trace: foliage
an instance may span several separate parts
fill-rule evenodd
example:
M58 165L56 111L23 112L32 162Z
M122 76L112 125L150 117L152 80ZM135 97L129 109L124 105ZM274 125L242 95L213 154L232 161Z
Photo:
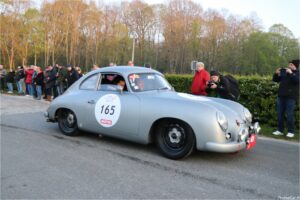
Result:
M5 68L15 69L16 65L35 64L43 67L48 65L57 63L63 65L71 64L83 67L83 71L88 71L94 63L106 67L110 61L122 65L132 58L133 48L135 52L134 64L142 66L146 63L163 72L182 74L190 72L190 64L192 60L203 61L208 70L214 69L235 74L252 74L267 75L273 72L275 68L287 66L288 60L299 58L299 42L290 30L282 24L275 24L269 28L269 32L262 32L262 28L255 17L245 18L228 13L210 9L204 11L201 5L191 0L171 0L164 4L157 4L151 5L139 0L123 2L119 5L111 4L97 4L93 1L77 0L45 0L39 10L31 7L31 1L10 0L0 1L0 64L4 64ZM239 79L242 93L240 102L248 107L261 122L276 125L275 101L278 85L272 82L270 77L241 77ZM192 75L166 75L177 91L188 92L192 81ZM296 118L299 122L299 110Z
M254 120L258 121L263 124L266 124L275 128L277 124L276 101L278 89L278 84L273 82L271 76L267 76L263 77L259 76L234 76L238 81L240 86L241 96L239 102L250 110L254 117ZM177 92L181 92L190 93L190 90L193 77L192 75L179 75L167 74L166 77L167 79ZM296 113L296 126L299 127L299 104L297 104ZM214 94L208 94L211 96Z
M288 60L299 58L299 43L290 30L281 24L276 24L269 28L269 32L263 32L257 18L249 17L234 16L227 12L221 12L213 9L203 10L201 5L191 0L170 0L163 4L149 4L141 0L125 1L119 4L98 2L82 0L44 0L40 9L32 8L33 1L8 0L0 1L0 62L6 68L14 69L17 65L36 64L43 67L47 65L57 63L62 65L71 64L81 66L86 72L94 63L106 67L110 61L122 65L126 64L128 60L132 59L132 53L134 48L134 64L142 66L147 62L155 68L159 68L165 72L181 74L190 73L190 64L192 60L203 61L208 69L215 69L219 71L225 71L236 74L270 74L277 67L286 66Z

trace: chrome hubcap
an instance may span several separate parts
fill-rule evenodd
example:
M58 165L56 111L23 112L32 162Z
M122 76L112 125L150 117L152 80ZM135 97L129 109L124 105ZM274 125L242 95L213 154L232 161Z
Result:
M69 113L67 117L67 121L69 124L73 124L74 122L74 115L70 113Z
M181 138L181 133L177 128L173 128L169 131L168 135L171 143L175 143L178 144L180 142Z

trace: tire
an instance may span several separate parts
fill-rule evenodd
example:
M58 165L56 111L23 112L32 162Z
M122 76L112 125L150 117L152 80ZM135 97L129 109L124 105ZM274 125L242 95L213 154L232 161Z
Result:
M195 137L193 131L189 125L182 121L176 120L165 120L158 124L158 125L155 136L156 143L159 149L164 156L171 159L180 159L189 156L193 151L195 147Z
M77 120L75 115L71 110L63 109L65 110L61 110L58 115L58 124L59 128L64 135L70 136L74 136L78 135L79 132L77 124Z

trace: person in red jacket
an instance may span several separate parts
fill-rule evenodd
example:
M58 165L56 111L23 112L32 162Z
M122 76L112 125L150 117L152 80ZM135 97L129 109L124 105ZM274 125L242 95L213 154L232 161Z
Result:
M193 79L191 90L192 94L198 95L202 95L206 96L207 94L206 89L209 79L210 81L210 76L208 72L206 71L204 67L204 63L200 62L199 62L196 64L197 68L195 75Z
M34 72L33 66L27 67L28 66L24 66L25 74L25 80L26 88L30 96L33 96L34 95L34 91L32 79L32 76Z

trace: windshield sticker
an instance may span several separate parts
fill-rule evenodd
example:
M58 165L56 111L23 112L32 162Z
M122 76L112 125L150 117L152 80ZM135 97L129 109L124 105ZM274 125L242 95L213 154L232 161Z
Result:
M97 121L101 126L106 127L110 127L114 126L117 122L120 116L121 109L121 105L120 100L118 96L114 94L108 94L106 95L105 95L98 100L95 106L95 116Z
M183 93L177 93L178 95L184 98L191 99L191 100L204 101L211 101L211 100L203 96L199 96Z

